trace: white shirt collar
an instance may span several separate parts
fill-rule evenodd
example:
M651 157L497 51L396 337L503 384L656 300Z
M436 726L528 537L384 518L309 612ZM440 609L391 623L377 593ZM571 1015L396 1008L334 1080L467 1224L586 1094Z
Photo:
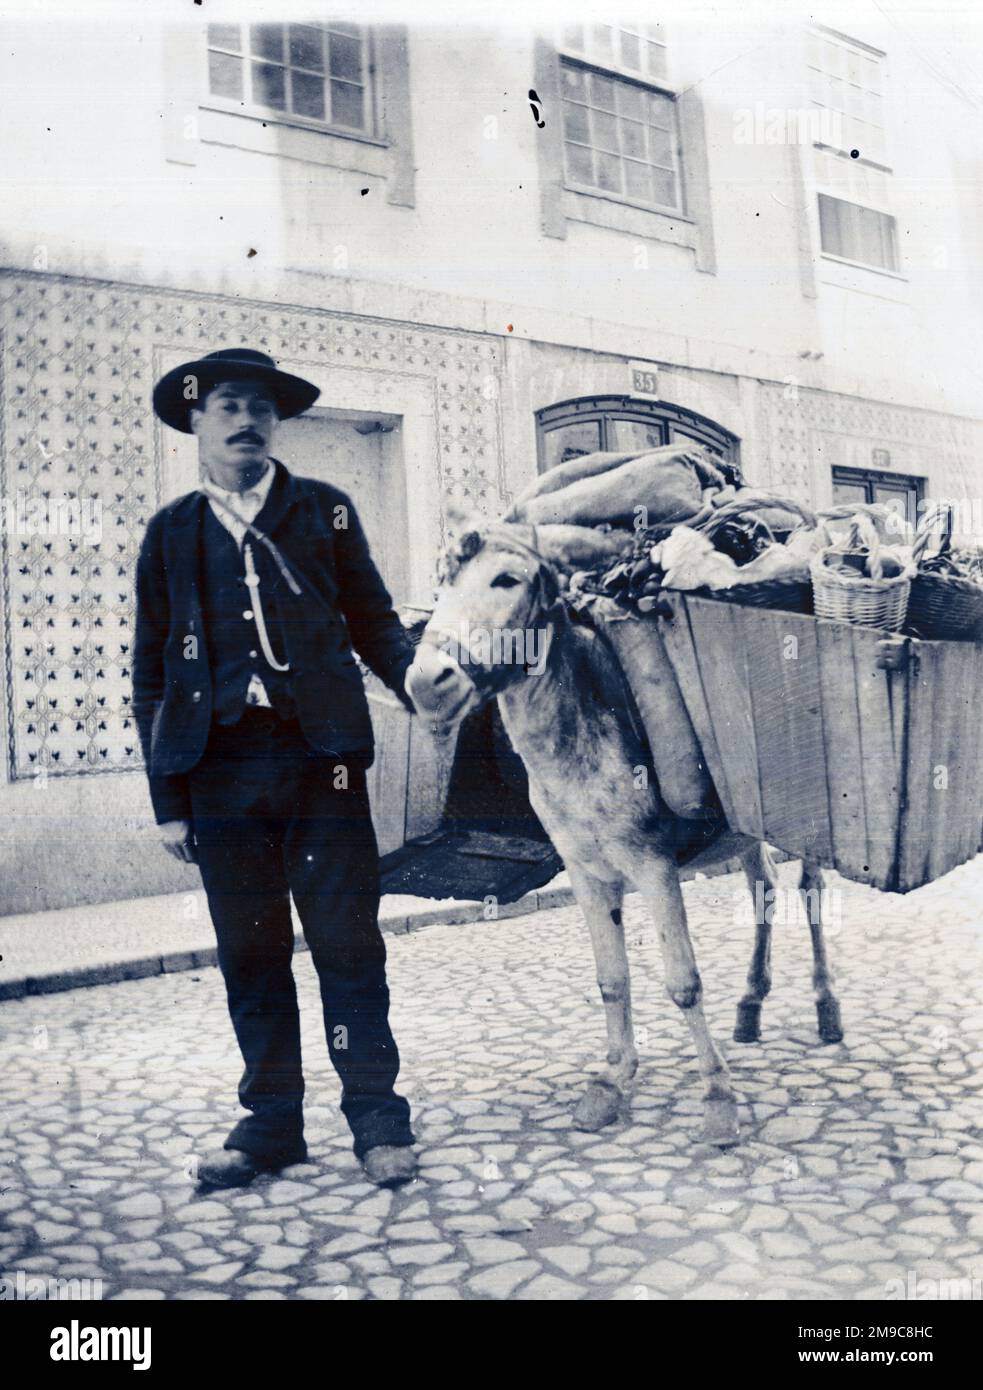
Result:
M203 488L206 493L210 492L235 510L242 510L244 506L250 509L255 508L254 516L264 506L275 476L275 470L272 460L268 459L265 471L254 485L243 492L226 490L217 485L207 474Z

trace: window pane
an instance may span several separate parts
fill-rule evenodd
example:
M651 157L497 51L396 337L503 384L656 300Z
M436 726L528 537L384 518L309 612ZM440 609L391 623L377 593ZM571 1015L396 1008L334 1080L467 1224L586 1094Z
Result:
M874 487L874 501L885 505L896 512L904 519L914 524L918 522L915 512L914 499L910 491L906 487L877 483Z
M242 60L225 54L209 52L209 90L213 95L240 100L242 99Z
M603 112L594 110L591 114L591 124L593 136L592 143L595 147L607 151L617 153L619 148L617 129L617 124L614 117Z
M586 74L583 69L567 64L563 64L561 70L563 95L583 101L587 101L587 93Z
M598 451L600 447L600 421L586 421L559 427L544 434L544 460L546 468L550 468L571 458Z
M339 22L332 20L327 26L330 32L357 38L361 36L361 30L359 25Z
M613 58L613 31L611 26L605 25L593 25L592 30L592 45L596 53L602 57Z
M323 79L315 75L294 71L291 78L292 100L292 108L295 113L309 118L321 120L325 119L325 96Z
M677 206L676 178L672 171L652 168L653 193L654 201L659 205L673 208Z
M250 25L250 43L253 54L275 61L283 61L283 48L284 26L276 24Z
M622 64L637 71L641 69L641 52L640 41L638 37L625 31L621 31L621 58Z
M364 118L363 89L345 82L331 80L331 123L363 130L365 122Z
M582 25L571 25L565 27L563 31L563 47L582 52L584 45L584 31Z
M847 205L838 200L819 193L818 204L820 223L820 236L822 249L830 254L842 256L846 256L847 236L843 221L843 211Z
M289 45L290 63L294 66L316 72L323 72L322 33L312 26L300 25L291 25L289 29Z
M648 68L649 74L655 77L666 77L666 51L663 45L648 42Z
M280 110L286 110L285 93L285 69L264 64L254 63L252 67L254 101L258 104Z
M241 52L241 33L239 24L208 24L207 29L207 40L208 46L237 52Z
M862 484L857 484L834 481L833 496L835 504L862 504L868 501L867 488Z
M649 126L649 157L652 163L670 168L673 162L672 153L673 139L669 131Z
M616 192L622 192L621 163L616 156L597 151L596 157L598 186L605 191Z
M645 126L632 121L620 121L620 127L622 152L634 158L646 159Z
M647 164L639 163L630 159L624 161L625 189L627 196L648 202L652 200L651 170Z
M632 420L610 420L609 425L609 437L610 447L615 450L627 452L661 447L664 441L662 424L657 421L650 423Z
M714 438L699 430L696 426L688 428L670 424L670 442L675 442L679 440L690 440L702 444L718 457L723 459L729 451L729 446L722 441Z
M628 82L621 82L616 87L617 107L619 114L641 121L646 119L647 110L646 95L644 89Z
M673 103L671 99L659 93L649 93L649 123L663 129L670 129L672 124L672 115Z
M361 59L361 44L358 40L332 35L329 40L329 68L332 76L354 81L361 81L362 66Z
M568 102L564 102L564 117L565 133L567 138L589 144L589 125L587 108Z
M606 111L613 112L615 108L614 99L614 80L592 73L590 77L590 98L593 105Z
M590 149L583 146L568 143L565 145L568 175L572 181L587 185L592 185L594 180L593 175L592 155Z

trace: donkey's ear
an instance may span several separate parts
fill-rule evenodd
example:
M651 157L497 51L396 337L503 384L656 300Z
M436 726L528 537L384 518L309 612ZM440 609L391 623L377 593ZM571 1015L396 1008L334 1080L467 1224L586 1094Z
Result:
M465 505L453 495L448 495L444 503L444 517L448 534L459 534L473 528L474 514L473 509Z

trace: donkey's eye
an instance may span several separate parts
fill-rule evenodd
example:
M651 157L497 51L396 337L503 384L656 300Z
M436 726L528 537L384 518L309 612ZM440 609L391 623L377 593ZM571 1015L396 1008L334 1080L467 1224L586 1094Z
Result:
M520 584L521 580L515 576L506 572L503 572L494 578L491 583L491 587L499 587L508 589L516 586Z

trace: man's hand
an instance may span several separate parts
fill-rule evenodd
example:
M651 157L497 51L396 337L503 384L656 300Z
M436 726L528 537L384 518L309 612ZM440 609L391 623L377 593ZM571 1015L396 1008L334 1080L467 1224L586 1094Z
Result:
M158 829L164 849L175 858L190 863L197 862L191 822L180 820L167 822L159 825Z

